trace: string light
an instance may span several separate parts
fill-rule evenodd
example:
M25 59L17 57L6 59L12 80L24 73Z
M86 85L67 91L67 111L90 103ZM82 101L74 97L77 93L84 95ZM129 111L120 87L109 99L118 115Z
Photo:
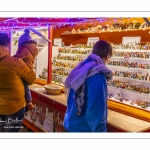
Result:
M0 22L0 31L4 30L8 30L6 31L11 32L16 30L20 30L31 27L32 28L47 28L51 25L53 25L55 29L56 28L58 27L59 28L63 26L69 25L73 26L74 25L79 25L84 26L88 23L92 25L96 25L95 26L99 23L104 22L109 22L110 24L114 21L115 22L122 21L122 18L116 18L109 20L111 19L107 20L109 19L105 17L91 18L93 19L87 18L54 18L43 18L37 17L37 20L36 18L32 19L28 18L10 18L4 21ZM131 19L129 17L125 19L129 19L127 20ZM145 30L144 28L143 31ZM126 29L125 31L127 31Z

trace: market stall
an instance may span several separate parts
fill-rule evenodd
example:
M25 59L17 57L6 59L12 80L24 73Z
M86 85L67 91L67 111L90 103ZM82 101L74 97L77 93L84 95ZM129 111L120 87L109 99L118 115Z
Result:
M31 86L31 91L33 99L33 103L35 104L35 109L25 114L24 124L29 128L36 132L63 132L64 130L62 125L67 101L64 94L64 83L66 78L72 69L81 61L90 54L94 43L100 39L109 41L113 47L113 57L109 60L108 67L114 72L113 80L108 85L109 92L108 105L109 110L108 119L108 128L109 132L148 132L150 126L148 122L150 121L150 103L149 99L150 89L150 77L149 73L150 67L149 63L150 57L150 43L149 39L150 28L143 18L10 18L0 19L0 31L7 32L12 37L11 55L14 55L17 49L18 38L22 33L25 28L34 29L43 35L43 37L38 35L34 32L31 32L31 37L38 42L39 54L36 59L35 66L36 78L35 85ZM57 95L50 95L46 93L43 85L49 84L51 83L63 86L61 94ZM120 124L116 121L120 117L125 119L118 122L126 122ZM52 42L48 42L46 39L50 40ZM136 121L136 125L132 123Z

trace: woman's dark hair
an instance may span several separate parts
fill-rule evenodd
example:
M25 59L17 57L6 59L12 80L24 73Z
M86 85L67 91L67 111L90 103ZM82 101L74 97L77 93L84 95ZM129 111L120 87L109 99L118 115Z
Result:
M0 32L0 45L2 46L6 46L10 45L10 40L9 36L5 33Z
M105 58L109 55L112 56L112 48L111 44L110 44L107 42L103 40L100 40L94 44L93 48L92 53L97 55L101 58Z

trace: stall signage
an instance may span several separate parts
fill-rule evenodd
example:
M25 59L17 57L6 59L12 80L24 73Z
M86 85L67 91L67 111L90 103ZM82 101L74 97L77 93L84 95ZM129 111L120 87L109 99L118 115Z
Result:
M99 42L99 37L89 37L87 43L87 45L95 44L98 40Z
M123 37L122 40L122 44L131 44L140 43L141 37Z
M54 46L58 46L61 47L62 45L62 38L54 38Z

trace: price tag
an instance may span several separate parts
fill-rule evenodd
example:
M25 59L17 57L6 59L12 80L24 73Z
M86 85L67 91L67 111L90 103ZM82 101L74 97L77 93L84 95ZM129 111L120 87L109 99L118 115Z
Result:
M123 37L122 42L122 44L131 44L140 43L141 37Z
M62 38L54 38L54 45L57 46L61 47L62 45Z
M99 37L89 37L87 43L87 45L95 44L98 40L99 42Z

